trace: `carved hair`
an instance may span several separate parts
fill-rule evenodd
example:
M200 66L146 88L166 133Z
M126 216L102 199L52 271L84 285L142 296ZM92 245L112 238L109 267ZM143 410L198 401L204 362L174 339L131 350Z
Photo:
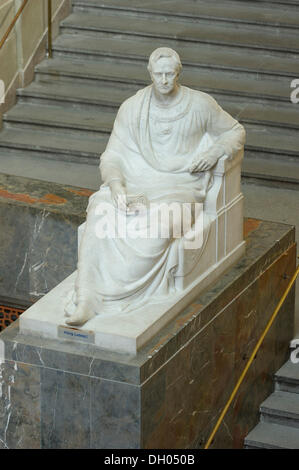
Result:
M181 70L182 66L180 58L176 51L170 48L165 47L162 47L155 49L151 54L149 58L148 67L147 67L150 73L152 70L152 65L162 58L170 58L174 60L178 74Z

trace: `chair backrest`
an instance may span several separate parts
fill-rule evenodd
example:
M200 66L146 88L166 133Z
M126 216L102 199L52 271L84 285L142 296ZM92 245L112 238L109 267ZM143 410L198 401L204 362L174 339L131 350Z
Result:
M241 167L244 151L243 149L238 152L231 161L226 155L220 158L217 164L213 170L213 181L212 185L208 191L204 203L204 211L207 213L215 216L236 198L241 193Z

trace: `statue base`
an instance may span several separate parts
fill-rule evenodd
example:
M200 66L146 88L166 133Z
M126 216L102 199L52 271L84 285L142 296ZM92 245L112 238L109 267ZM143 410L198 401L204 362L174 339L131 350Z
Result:
M73 291L76 276L75 272L58 285L35 304L23 313L20 319L20 330L21 334L37 335L41 337L84 342L93 344L103 349L124 353L135 354L142 347L162 328L181 311L185 308L205 289L218 278L221 274L244 254L245 248L245 241L218 263L214 265L186 288L169 297L143 306L130 312L108 312L100 314L88 321L81 328L70 327L65 323L66 319L64 311L65 301L69 292Z
M294 228L284 224L247 219L245 223L246 253L209 288L185 305L175 306L178 312L175 317L159 330L135 355L104 350L89 341L65 340L51 336L51 323L47 326L49 334L43 337L20 330L18 320L0 334L0 373L1 381L0 448L93 448L97 449L140 448L153 449L202 448L214 426L271 315L287 286L296 266L296 245L294 241ZM243 439L259 421L259 405L272 391L274 374L288 358L290 341L293 334L294 300L295 291L292 289L264 341L212 444L212 448L243 448ZM58 309L60 300L52 297L53 301L51 315L56 315L57 323L53 326L56 336L60 320ZM46 313L39 307L44 304L38 301L39 319ZM27 322L25 314L21 317Z

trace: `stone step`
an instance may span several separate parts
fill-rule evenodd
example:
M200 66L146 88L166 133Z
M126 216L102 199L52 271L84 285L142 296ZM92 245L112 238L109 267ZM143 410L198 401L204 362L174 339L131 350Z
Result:
M270 4L274 4L291 5L297 5L298 7L298 0L255 0L253 1L258 1L262 3ZM240 0L242 1L244 0Z
M287 129L298 129L299 121L299 115L297 107L294 105L285 105L273 103L267 103L255 102L252 100L246 104L241 101L237 102L236 100L219 99L219 104L236 119L245 125L247 124L262 125L264 129L271 126L275 131L282 128Z
M298 0L254 0L256 3L256 1L261 3L262 4L266 4L270 6L275 5L286 5L291 6L293 5L298 7ZM242 1L244 0L239 0Z
M45 104L67 106L78 106L87 110L91 109L96 110L100 113L107 109L116 112L122 102L127 98L133 95L140 87L136 86L113 86L106 84L102 86L63 83L49 80L45 81L34 82L24 89L18 90L19 103ZM228 99L217 95L216 98L220 105L234 117L243 123L260 124L277 128L299 129L299 114L295 105L272 102L267 103L250 101L237 97ZM4 120L9 119L10 113L8 113Z
M101 136L85 138L81 136L77 137L73 135L58 134L27 129L4 129L0 135L0 150L7 155L30 155L36 158L48 159L62 161L86 163L93 165L98 165L100 160L100 155L105 149L107 142L107 136Z
M93 165L98 163L100 155L105 148L114 120L114 114L109 112L104 113L80 112L80 113L61 108L46 106L37 106L25 104L18 104L9 113L9 120L5 121L5 128L0 135L0 147L5 154L38 156L55 160L88 162ZM299 160L298 156L299 138L297 131L292 137L284 132L278 133L263 132L253 126L250 132L247 128L248 135L242 173L245 178L253 178L260 181L276 181L280 183L299 185Z
M105 136L107 138L111 131L115 117L115 113L108 110L99 112L95 109L83 110L78 111L78 109L64 107L40 105L33 105L25 103L14 106L3 118L5 127L38 129L41 131L45 131L61 133L65 135L66 133L82 135L94 135L98 137ZM247 135L246 150L253 152L263 152L268 158L273 154L279 156L298 157L299 139L297 130L293 131L288 129L277 129L273 127L265 127L252 124L245 125Z
M141 38L137 41L132 39L112 37L92 37L81 34L61 34L53 44L53 57L61 57L70 59L89 60L94 62L104 58L116 61L120 60L131 61L136 64L142 62L141 66L148 61L148 57L153 50L161 45L173 47L179 54L183 64L194 68L201 67L207 69L233 71L257 73L259 77L272 78L277 76L284 77L298 77L299 69L297 55L293 54L291 58L282 53L278 56L258 50L248 50L212 44L193 44L175 40L163 40L163 42L158 38Z
M4 149L0 149L1 173L28 178L51 182L63 185L69 185L73 187L86 188L93 190L99 189L101 182L99 169L90 163L72 162L43 158L37 158L35 154L26 152L11 153L6 153Z
M274 159L272 155L268 158L258 155L263 155L262 152L255 151L252 158L250 151L246 150L244 160L242 166L242 176L245 181L250 181L273 186L274 182L277 187L284 187L299 190L299 161L295 162L285 158L281 160Z
M197 89L214 95L218 94L230 96L242 96L257 99L280 101L290 103L290 93L291 91L289 78L278 77L274 80L257 78L256 72L252 74L241 75L237 72L233 73L223 70L218 70L212 73L208 70L199 67L193 70L187 67L183 69L181 77L181 83L191 88ZM51 80L87 84L94 84L101 85L110 83L130 85L135 84L141 87L151 84L148 72L145 66L142 67L138 64L131 63L109 62L104 60L100 60L95 63L91 62L74 62L57 58L55 59L45 60L35 68L37 81Z
M192 44L213 44L223 46L231 46L235 49L240 48L248 48L270 51L272 55L275 51L286 53L299 53L299 47L298 38L296 34L285 32L281 33L278 28L273 31L263 27L240 24L228 25L219 24L214 21L212 29L209 21L198 20L195 22L188 22L178 21L172 18L163 17L153 18L143 18L139 16L120 16L113 13L107 13L103 12L99 15L83 13L74 13L68 16L61 24L60 28L62 33L81 33L91 35L102 34L120 35L126 38L136 39L141 37L146 38L154 38L160 41L169 40L179 41Z
M299 25L299 16L293 13L297 13L298 2L289 0L290 1L280 2L289 4L289 8L285 8L280 5L275 5L271 2L242 2L230 1L212 2L209 0L204 1L198 0L195 3L194 0L171 0L155 2L140 2L140 0L113 0L97 2L96 0L73 0L73 7L75 12L80 11L98 13L98 12L107 11L113 12L118 15L132 13L142 15L163 15L169 17L179 18L197 21L202 20L215 21L227 23L235 23L259 25L263 27L279 27L297 28Z
M61 158L59 154L56 156L50 152L46 141L44 144L46 148L45 152L38 152L34 149L36 144L32 144L32 150L24 137L24 150L20 138L15 150L13 145L18 134L28 132L21 130L10 130L11 134L11 141L8 142L8 149L0 140L0 152L1 172L3 173L54 182L60 184L67 184L96 190L100 185L100 174L96 168L99 162L99 154L85 164L81 159L75 159L65 160ZM247 169L248 160L246 156L243 163L242 180L247 183L249 177L259 182L268 177L272 187L274 177L265 171L257 176L257 170L251 165L251 174ZM286 183L283 179L283 170L279 178L279 184L286 187ZM266 171L269 167L273 172L273 165L266 161ZM299 177L294 184L299 190ZM257 167L260 163L259 159L255 159ZM289 390L293 383L287 385ZM282 167L284 170L284 162L281 162ZM299 392L299 388L297 384L297 392ZM32 132L28 131L32 135Z
M260 408L261 414L261 422L268 422L299 428L299 396L297 393L293 393L282 391L275 391L262 403Z
M298 132L282 128L280 130L273 127L265 127L252 124L246 124L245 126L247 134L246 139L246 143L247 155L249 152L252 156L257 155L256 152L259 152L258 156L261 157L269 158L270 154L277 158L287 156L294 162L298 162L299 148Z
M299 394L299 363L295 364L290 361L288 361L276 372L275 377L275 384L276 390L291 392Z
M115 117L115 112L108 111L100 113L96 110L88 110L88 113L81 110L56 106L23 104L16 104L3 118L5 128L24 129L38 130L44 132L54 133L71 136L75 135L79 137L86 136L109 137Z
M17 90L17 95L19 99L19 103L30 103L55 105L74 106L78 106L98 109L98 112L108 109L112 110L116 112L122 102L134 94L141 87L135 85L117 86L107 83L101 86L84 84L58 82L54 80L42 81L33 82L25 88Z
M299 449L299 429L293 427L271 423L265 422L261 422L246 436L244 443L245 448L252 449L252 448L277 449Z

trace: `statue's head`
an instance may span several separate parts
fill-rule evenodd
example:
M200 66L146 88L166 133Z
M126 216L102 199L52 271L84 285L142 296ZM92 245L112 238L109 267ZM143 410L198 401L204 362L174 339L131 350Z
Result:
M157 91L163 94L168 94L172 92L176 88L179 75L182 67L179 55L173 49L165 47L161 47L153 51L149 59L148 66L148 70L151 76L153 84Z

